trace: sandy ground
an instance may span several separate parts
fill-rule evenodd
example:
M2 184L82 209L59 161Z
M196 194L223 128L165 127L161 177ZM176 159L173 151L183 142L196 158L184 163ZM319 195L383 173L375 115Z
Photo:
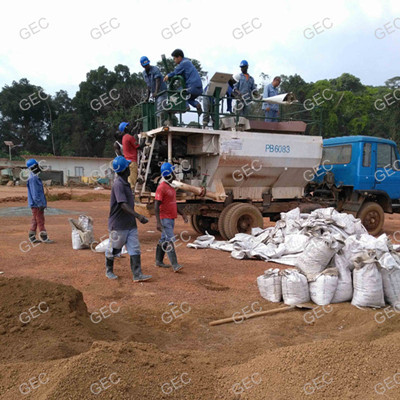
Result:
M73 251L71 244L71 232L68 220L72 215L49 215L46 220L47 232L56 243L31 247L26 243L30 217L0 217L3 228L0 244L1 263L0 296L0 399L24 398L23 391L29 390L30 399L89 399L98 394L98 398L127 399L296 399L351 399L400 398L400 377L398 373L400 315L392 311L360 310L347 303L335 305L327 309L295 310L238 323L211 327L207 325L211 320L242 314L252 309L256 311L281 307L263 300L258 293L256 279L265 269L279 265L255 260L235 261L227 252L187 249L185 244L197 236L190 226L178 218L176 227L178 259L185 268L178 274L154 266L154 251L160 234L156 231L154 218L146 225L139 225L143 271L154 276L150 282L133 284L127 256L116 261L115 271L120 279L110 282L104 275L104 255L88 250ZM84 212L93 217L96 241L107 236L108 200L85 202L66 200L49 203L51 207L78 213ZM34 316L29 323L19 322L19 314L40 303L44 301L51 311L43 313L33 308ZM400 216L386 215L385 232L391 235L400 229ZM20 188L1 188L0 195L5 197L22 196ZM24 206L23 201L0 203L0 208ZM101 384L90 386L105 377ZM34 379L44 372L40 381Z

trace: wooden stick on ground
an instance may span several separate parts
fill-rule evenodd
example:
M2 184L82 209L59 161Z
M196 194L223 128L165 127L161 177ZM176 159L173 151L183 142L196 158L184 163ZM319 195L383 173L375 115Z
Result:
M244 314L239 317L242 319L248 319L265 315L272 314L284 311L287 311L296 308L301 308L312 309L315 305L311 303L303 303L301 304L293 305L259 312L257 312L250 314ZM210 322L209 325L212 326L220 325L226 323L233 322L237 321L236 320L234 316L231 317L222 319Z

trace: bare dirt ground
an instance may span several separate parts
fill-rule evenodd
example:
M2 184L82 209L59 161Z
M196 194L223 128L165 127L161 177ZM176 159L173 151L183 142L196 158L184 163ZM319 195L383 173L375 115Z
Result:
M185 242L197 236L189 225L178 219L176 233L181 234L177 250L179 260L184 266L183 272L177 274L154 266L154 249L159 237L153 217L147 225L139 225L143 271L154 276L151 281L140 284L133 284L127 256L116 261L115 271L120 279L110 282L104 275L104 255L87 250L73 251L71 244L71 230L67 219L74 215L55 215L46 217L47 231L56 244L29 247L26 243L30 217L0 217L3 228L0 243L1 264L0 287L0 399L28 398L33 399L256 399L359 399L400 398L400 373L398 361L400 354L400 315L392 310L360 310L347 303L309 310L295 310L236 323L210 327L210 321L261 308L265 310L282 306L264 301L257 292L256 277L269 267L283 267L276 264L253 260L235 261L227 252L188 249ZM93 217L96 240L107 235L108 200L101 199L92 201L61 200L49 203L50 207L79 213L84 212ZM386 215L385 232L391 235L400 229L400 215ZM22 196L16 189L3 187L0 194L3 198ZM10 201L0 207L21 207L27 203Z

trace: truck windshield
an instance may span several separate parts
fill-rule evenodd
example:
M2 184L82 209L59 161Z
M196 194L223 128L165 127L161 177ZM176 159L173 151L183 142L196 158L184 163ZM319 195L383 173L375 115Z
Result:
M352 147L351 145L340 145L336 146L323 147L322 162L324 165L329 164L345 164L350 163L351 159Z

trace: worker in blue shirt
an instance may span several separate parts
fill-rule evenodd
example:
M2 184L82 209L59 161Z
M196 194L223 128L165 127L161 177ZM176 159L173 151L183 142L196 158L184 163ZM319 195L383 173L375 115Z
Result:
M262 109L265 110L265 122L276 122L279 114L279 105L266 102L262 104ZM271 83L264 87L263 98L273 97L279 94L278 90L278 86L279 86L281 82L281 78L278 76L276 76Z
M27 159L26 165L30 171L28 181L27 179L28 200L28 204L32 211L32 215L31 227L29 231L29 239L31 243L39 243L40 241L46 243L54 243L48 237L45 227L44 209L47 207L47 202L45 197L42 180L37 176L41 171L39 164L35 159ZM36 233L38 227L40 240L36 239Z
M156 106L157 114L162 118L161 112L163 107L166 103L167 97L167 86L163 79L162 75L158 67L150 65L150 60L145 56L140 57L140 63L144 69L142 75L147 86L147 96L145 101L149 101L150 95L156 100ZM163 91L165 93L158 94Z
M242 60L240 64L241 72L235 85L234 84L233 94L241 99L236 102L236 108L240 116L247 116L249 112L249 105L252 100L254 95L257 95L255 83L253 78L248 73L248 68L249 64L246 60Z
M195 99L203 93L202 81L199 74L197 70L193 64L189 59L184 57L183 50L177 49L172 52L171 56L172 56L175 64L177 65L174 71L170 73L164 77L164 82L168 81L168 79L173 77L176 75L181 75L185 79L186 85L185 91L190 95L186 102L196 108L199 115L203 112L200 103Z

